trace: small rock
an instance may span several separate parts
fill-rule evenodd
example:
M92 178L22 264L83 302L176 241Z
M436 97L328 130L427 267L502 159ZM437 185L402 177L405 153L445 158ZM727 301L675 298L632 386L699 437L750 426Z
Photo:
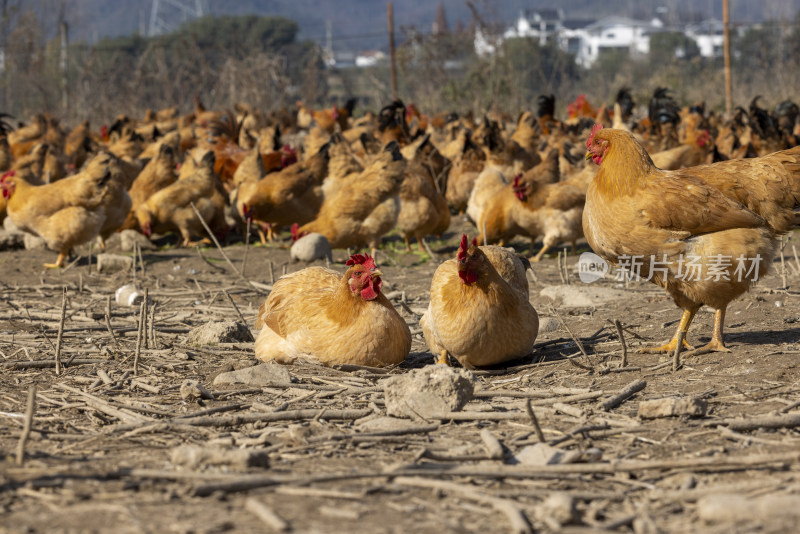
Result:
M4 229L0 229L0 250L11 250L24 248L24 235L20 233L10 232Z
M46 241L42 238L38 236L32 234L24 233L24 248L27 250L46 250L47 248Z
M441 414L459 410L472 398L474 386L474 377L468 370L456 369L443 365L432 365L419 369L415 369L406 374L393 376L383 381L387 414L391 416L416 418Z
M707 410L707 402L701 399L690 397L670 397L668 398L657 399L642 401L639 403L638 416L644 419L649 419L676 416L705 417Z
M287 384L291 383L291 377L286 367L272 362L261 364L227 372L220 373L213 381L213 385L243 384L259 386L273 384Z
M518 464L540 466L545 465L566 464L584 462L594 462L599 461L602 457L602 450L595 448L591 448L584 450L567 450L551 446L545 443L539 443L525 447L513 457Z
M310 262L319 259L323 259L327 258L332 262L332 252L330 244L328 240L324 235L317 233L312 233L302 237L293 243L290 250L290 256L293 261L297 261Z
M110 273L131 270L133 263L133 258L131 257L106 253L102 253L97 256L97 266L98 272L103 272Z
M548 317L540 317L539 322L539 328L538 332L540 335L546 333L557 331L561 328L561 324L556 318Z
M254 467L266 468L269 464L268 456L266 452L251 448L243 449L227 449L216 447L203 447L195 445L183 445L172 450L171 457L172 464L193 469L208 466L223 466L234 471L244 471Z
M707 523L727 523L751 521L766 523L777 526L777 521L790 521L796 526L796 522L800 517L800 496L794 495L783 495L769 494L751 498L744 495L732 494L713 494L704 496L698 499L696 508L698 516ZM782 530L769 530L777 532Z
M551 530L556 531L560 530L565 525L571 524L579 522L579 517L575 505L575 501L569 494L562 492L552 492L536 510L536 515L540 521L544 522Z
M141 250L154 250L157 248L155 244L150 241L150 239L135 230L127 229L116 234L110 239L108 244L117 244L116 241L118 241L119 250L123 252L133 252L134 248L134 244L137 244Z
M380 417L371 418L355 426L362 432L375 432L401 430L408 428L416 427L418 424L406 419L384 416L378 416Z
M623 299L630 298L630 293L626 291L593 285L587 285L555 285L546 287L540 291L540 296L549 298L555 301L560 302L561 306L569 308L582 307L601 307L607 304Z
M188 336L187 343L195 346L210 345L222 343L247 342L253 341L252 335L246 325L235 321L223 321L219 322L210 322L196 327L189 332Z
M115 301L118 305L127 306L132 306L139 305L144 297L143 293L139 292L135 285L130 284L119 287L115 293Z
M23 234L26 233L19 229L19 227L12 221L10 217L6 216L3 222L3 229L8 232L14 234Z
M215 396L196 380L187 379L180 385L180 395L183 400L191 401L197 399L213 399Z

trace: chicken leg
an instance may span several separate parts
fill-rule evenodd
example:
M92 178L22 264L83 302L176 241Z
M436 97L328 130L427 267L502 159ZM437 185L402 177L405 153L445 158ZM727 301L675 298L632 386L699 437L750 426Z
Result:
M711 341L707 344L692 351L692 355L706 354L713 352L731 352L731 350L724 345L723 338L724 319L726 312L726 308L716 309L715 314L714 327Z
M443 364L449 366L450 366L450 363L449 363L447 350L442 350L436 362L438 364Z
M66 257L65 253L61 252L60 252L57 259L55 263L46 263L45 262L44 267L48 269L58 268L62 268Z
M637 352L646 354L663 353L673 353L677 346L679 339L681 340L683 349L690 350L694 349L685 339L686 333L699 307L692 309L685 309L675 333L671 341L664 345L656 347L639 348Z
M544 255L550 247L548 245L543 243L542 247L540 250L530 261L535 262L539 262Z

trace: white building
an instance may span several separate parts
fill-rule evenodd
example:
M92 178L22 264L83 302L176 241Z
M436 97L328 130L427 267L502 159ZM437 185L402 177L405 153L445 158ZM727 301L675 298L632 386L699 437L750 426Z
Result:
M381 51L377 50L367 51L359 53L355 58L355 65L358 67L371 67L376 65L382 62L386 59L386 54Z
M686 36L692 39L696 42L702 57L721 57L723 53L724 33L724 25L721 21L713 19L709 19L698 24L687 27L685 32Z
M477 28L474 40L475 51L480 56L493 55L505 39L518 38L530 38L537 39L540 45L555 41L562 50L574 54L578 64L589 68L604 50L625 50L634 55L647 55L650 49L650 37L653 33L667 31L681 31L696 42L702 57L717 57L722 54L723 40L723 22L712 19L677 30L668 30L657 17L648 22L620 16L613 16L594 21L565 19L562 9L547 9L522 13L511 27L504 32L494 34L482 28Z
M610 16L602 19L582 29L573 31L581 40L579 51L576 55L576 63L586 67L590 67L604 50L625 50L634 55L645 55L649 53L650 47L650 37L652 33L663 31L663 24L657 18L650 22L641 21L619 16Z
M543 46L556 37L564 28L563 24L564 18L563 10L559 9L546 9L537 11L525 11L520 14L515 24L506 31L503 36L506 39L517 37L530 37L538 40L540 45Z

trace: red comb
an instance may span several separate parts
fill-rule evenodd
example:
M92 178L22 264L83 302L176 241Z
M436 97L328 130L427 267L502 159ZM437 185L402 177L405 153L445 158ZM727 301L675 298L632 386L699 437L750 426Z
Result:
M592 128L591 132L588 138L586 143L587 149L590 149L596 133L601 129L603 129L603 125L600 123L596 123Z
M9 170L1 175L0 177L0 181L4 181L7 177L11 177L15 176L16 172L15 170Z
M462 261L467 258L467 251L469 244L468 238L466 234L462 234L459 250L457 254L457 260Z
M346 266L359 265L363 265L371 270L377 268L374 259L368 254L353 254L346 262Z

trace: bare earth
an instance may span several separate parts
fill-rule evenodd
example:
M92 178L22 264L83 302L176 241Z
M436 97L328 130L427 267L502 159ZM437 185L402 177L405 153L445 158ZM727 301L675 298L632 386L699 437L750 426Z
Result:
M135 277L155 301L154 344L143 342L137 375L133 375L139 309L113 303L115 289L131 281L131 273L98 274L85 256L62 271L42 271L42 263L54 260L55 252L0 251L0 354L4 371L0 377L0 532L231 532L292 530L299 532L648 532L793 532L799 520L800 398L798 285L800 270L790 242L785 250L785 290L779 259L770 275L728 309L726 339L733 353L686 356L683 367L673 373L671 358L634 353L636 347L670 339L681 313L657 286L644 282L619 287L624 299L571 308L539 295L544 288L563 284L553 255L533 267L530 298L549 330L541 333L533 355L501 367L476 371L477 394L458 417L409 421L386 420L382 378L433 363L421 334L418 318L427 306L430 280L438 263L453 256L462 230L475 232L459 218L443 239L430 241L438 259L404 251L395 236L378 256L387 292L415 334L411 355L401 367L389 370L324 368L305 363L288 367L292 384L213 386L215 375L255 364L251 342L195 347L185 343L189 329L212 321L240 319L224 292L228 293L251 327L273 277L305 266L289 262L289 251L279 245L248 247L245 277L238 277L216 248L179 249L169 246L144 253L145 271ZM691 398L708 408L704 417L639 418L640 402L671 397ZM572 456L557 464L528 463L520 453L540 441L526 405L529 400L546 442ZM172 456L185 444L245 456L248 466L229 458L186 467ZM37 386L34 416L21 467L16 460L31 385ZM696 345L709 340L714 315L704 308L690 330L689 341ZM63 286L67 288L67 304L60 349L64 368L58 377L53 362L58 335ZM213 399L182 398L181 383L192 378L211 392ZM634 382L643 389L606 410L600 405ZM241 267L246 247L237 243L224 248L236 268ZM619 368L623 350L613 320L624 325L628 367ZM570 285L585 289L574 269L577 257L568 257ZM107 296L112 296L110 322L117 344L105 326ZM333 267L342 272L346 251L336 250ZM620 283L606 278L590 287L613 288ZM585 348L584 356L556 313ZM513 242L519 252L528 252L526 241Z

